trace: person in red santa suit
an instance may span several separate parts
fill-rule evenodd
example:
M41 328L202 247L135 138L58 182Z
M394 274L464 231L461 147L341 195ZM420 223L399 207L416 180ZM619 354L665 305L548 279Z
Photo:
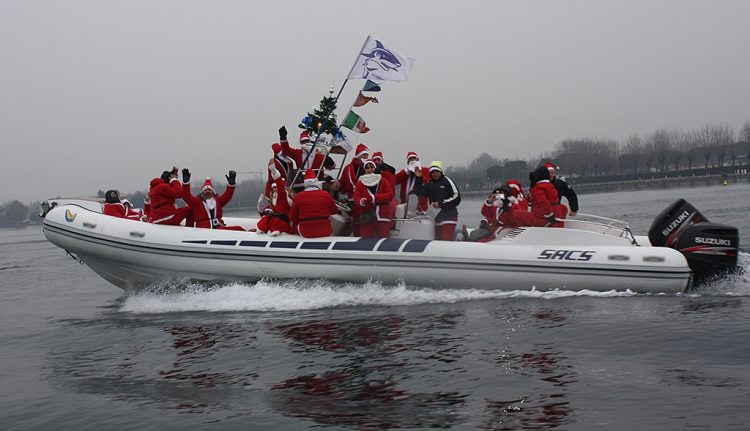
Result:
M359 206L359 237L373 237L373 232L377 238L388 238L390 233L395 210L393 187L383 175L376 173L377 166L373 160L367 160L363 165L365 173L359 178L354 196L354 205Z
M492 191L492 192L485 201L482 207L481 212L485 219L486 223L485 228L489 233L489 235L478 240L481 242L487 242L496 238L501 229L507 227L516 227L517 223L514 217L514 212L513 207L517 205L517 200L513 197L511 188L506 185L502 185Z
M148 194L145 194L143 198L144 203L143 210L144 217L143 221L150 222L151 220L151 204L150 199Z
M149 197L151 204L150 216L153 224L178 225L184 220L192 214L191 210L187 205L179 208L175 207L175 200L183 197L182 188L177 177L177 168L173 167L172 171L164 171L160 178L155 178L150 182Z
M339 181L339 191L340 195L346 196L349 203L353 202L355 189L360 176L364 174L364 162L369 159L370 151L368 147L365 144L361 143L356 146L353 160L342 169Z
M524 190L520 182L516 179L511 179L506 181L506 185L510 188L513 197L516 201L514 204L514 210L518 210L521 209L528 212L528 204Z
M295 194L289 213L289 218L292 228L296 230L300 235L306 238L312 238L323 237L332 235L332 228L329 216L333 215L338 213L338 208L335 201L327 191L322 190L316 175L312 170L307 170L304 176L304 182L305 188L302 192Z
M331 169L334 167L328 166L326 162L332 162L332 159L326 160L326 156L321 153L313 151L313 144L311 140L309 130L304 130L300 135L300 149L291 148L287 139L287 131L284 125L279 130L279 139L282 150L282 154L294 161L298 170L314 170L318 173L324 166Z
M295 167L295 162L284 154L280 143L274 143L272 146L274 156L272 162L276 170L285 182L289 180L289 176L293 174ZM265 189L265 196L270 199L271 186L276 182L272 177L271 169L271 165L269 164L268 174Z
M359 177L364 174L364 170L363 166L365 161L369 159L370 151L366 144L361 143L356 146L353 160L342 169L339 179L339 197L340 201L345 202L351 208L352 225L352 229L355 236L358 236L358 224L360 207L354 203L354 194Z
M223 219L223 207L227 205L232 199L236 185L236 172L231 169L226 177L227 181L227 187L224 193L217 196L211 180L207 177L201 188L200 194L193 196L191 193L190 184L191 174L188 168L182 169L183 182L182 187L183 197L192 211L193 218L196 228L217 229L223 229L243 231L246 230L240 226L227 226Z
M429 182L430 179L427 175L427 170L420 170L421 165L419 157L416 152L407 152L407 167L395 174L395 184L400 185L400 203L407 203L409 194L416 194L414 190L414 186L417 181L424 183ZM429 201L427 196L418 196L416 212L421 215L426 213ZM421 175L414 172L419 169L422 173Z
M395 175L396 171L395 168L385 162L381 151L377 151L372 154L372 159L376 166L376 173L381 174L389 183L393 187L394 197L395 195L396 180Z
M121 200L120 195L118 190L108 190L105 194L105 202L103 206L103 214L120 218L124 218L132 220L141 221L144 216L140 211L135 210L129 205L129 201L125 200Z
M131 202L126 199L122 199L121 201L124 206L126 210L130 215L130 218L137 220L146 222L150 222L149 218L146 214L144 209L134 208Z
M286 183L282 173L277 168L274 162L275 160L271 159L268 166L270 178L272 180L271 189L269 197L269 205L262 211L262 215L256 227L258 232L267 233L272 236L277 236L281 233L292 233L289 222L289 212L291 205L291 201L288 197L286 189Z
M514 214L514 216L521 225L543 227L563 227L562 220L566 217L568 208L560 204L557 191L550 181L549 170L544 166L538 166L530 175L530 180L532 185L530 194L531 212L526 215L520 212Z

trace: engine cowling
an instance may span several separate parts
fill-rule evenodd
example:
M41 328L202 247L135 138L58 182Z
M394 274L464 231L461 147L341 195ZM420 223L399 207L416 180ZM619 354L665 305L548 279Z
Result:
M737 265L739 245L738 229L734 227L716 223L702 222L687 226L680 234L673 247L685 255L689 265L695 276L695 282L699 283L734 271L738 269Z
M686 258L694 274L694 281L698 283L736 271L739 247L739 238L738 229L731 226L710 222L694 207L683 199L679 199L659 214L653 222L648 234L652 246L664 246L673 248L681 252Z
M649 239L652 246L663 246L672 247L683 230L688 226L692 224L709 221L698 210L684 199L679 199L660 213L653 222L648 232Z

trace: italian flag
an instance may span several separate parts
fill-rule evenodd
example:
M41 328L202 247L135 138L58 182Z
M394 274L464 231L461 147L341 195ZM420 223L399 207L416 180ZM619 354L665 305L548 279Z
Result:
M366 125L365 121L357 114L350 110L347 115L342 124L343 126L359 133L367 133L370 129Z

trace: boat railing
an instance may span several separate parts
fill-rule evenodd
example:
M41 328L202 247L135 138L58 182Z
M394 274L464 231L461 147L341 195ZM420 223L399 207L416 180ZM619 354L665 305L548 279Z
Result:
M617 227L618 226L624 229L630 227L626 222L619 220L605 217L591 214L577 213L577 217L584 217L589 218L601 221L598 222L609 226L613 226Z
M622 221L601 216L589 214L578 213L575 219L569 218L564 220L565 226L567 228L593 231L604 234L627 238L634 240L635 239L627 223Z

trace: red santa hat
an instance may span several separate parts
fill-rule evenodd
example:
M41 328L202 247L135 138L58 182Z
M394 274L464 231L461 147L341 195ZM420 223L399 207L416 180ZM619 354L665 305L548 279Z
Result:
M549 171L554 173L556 169L558 169L560 168L556 165L550 162L547 162L542 165L547 168Z
M511 180L506 181L506 184L510 187L514 197L519 197L523 200L524 194L523 188L522 186L518 180L513 179Z
M373 165L374 168L377 168L377 166L373 159L367 159L363 164L363 168L364 168L369 164Z
M416 160L419 160L419 157L416 152L412 151L409 151L407 154L406 159L408 164L410 158L414 157L418 159Z
M300 144L311 144L310 133L308 130L305 130L300 133Z
M369 155L370 151L368 147L365 144L361 143L357 145L355 152L355 157L358 158L362 157L364 155Z
M209 190L214 193L215 193L215 189L214 188L211 179L207 177L204 182L204 183L201 187L201 192L208 190Z
M375 152L374 152L371 158L372 160L379 159L380 161L384 161L383 155L381 151L377 151Z
M317 176L314 170L312 169L307 169L304 175L304 182L305 186L316 183L318 180Z

